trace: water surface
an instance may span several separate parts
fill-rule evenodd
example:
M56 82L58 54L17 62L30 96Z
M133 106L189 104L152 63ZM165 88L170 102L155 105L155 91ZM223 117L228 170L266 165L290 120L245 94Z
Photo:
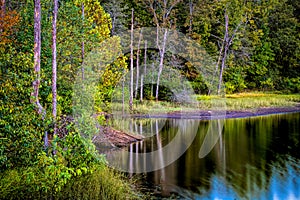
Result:
M210 121L197 121L197 134L192 144L182 156L176 161L162 169L152 172L145 173L140 180L141 187L153 193L156 197L160 198L173 196L186 199L300 199L300 113L288 114L274 115L250 118L230 119L226 119L223 129L216 144L207 156L203 158L199 158L199 151L206 135ZM191 128L195 121L183 119L170 119L166 120L154 119L148 119L148 121L135 121L131 126L131 131L141 133L149 137L145 140L129 146L127 151L134 152L150 152L161 148L168 144L178 133L178 129L184 130L185 137L189 137ZM138 158L129 156L127 159L128 165L134 165ZM160 162L166 158L161 158L151 162Z

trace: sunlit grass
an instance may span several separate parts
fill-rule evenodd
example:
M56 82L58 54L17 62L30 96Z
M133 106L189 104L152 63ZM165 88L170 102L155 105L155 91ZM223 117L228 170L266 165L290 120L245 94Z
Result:
M255 109L259 108L280 107L287 107L294 106L298 103L300 103L300 94L284 95L280 94L268 93L252 92L254 93L242 93L226 95L224 99L226 103L226 109L229 110L238 110ZM209 109L211 104L209 103L213 100L221 99L220 98L216 96L200 96L201 95L197 96L197 98L201 103L202 109L208 108Z
M160 114L172 112L181 111L189 111L193 110L198 107L197 106L193 104L182 104L174 102L159 101L157 102L153 100L145 100L142 102L136 101L134 102L132 111L129 110L129 107L127 103L124 107L124 114ZM112 112L116 111L120 114L121 114L122 108L122 104L120 103L113 103L111 107L112 107Z
M300 103L300 94L277 94L271 93L253 92L250 93L241 93L226 95L225 97L221 97L214 95L195 95L194 98L198 102L190 103L184 103L172 102L148 100L142 101L144 102L135 101L133 105L133 110L129 112L129 108L127 104L125 106L125 114L160 114L181 111L187 112L191 111L200 110L207 110L214 109L215 105L218 105L217 101L222 101L226 103L226 110L247 110L260 108L281 107L289 107L294 106ZM122 103L113 103L112 108L120 112L122 109Z

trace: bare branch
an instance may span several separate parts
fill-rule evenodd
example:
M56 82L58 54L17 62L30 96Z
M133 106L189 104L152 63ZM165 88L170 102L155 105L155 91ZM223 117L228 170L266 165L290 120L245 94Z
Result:
M212 36L221 41L223 41L223 39L213 34L209 34Z

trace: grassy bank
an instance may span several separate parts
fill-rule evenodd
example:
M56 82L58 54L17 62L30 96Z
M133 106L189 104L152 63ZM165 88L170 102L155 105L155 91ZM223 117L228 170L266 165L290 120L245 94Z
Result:
M53 167L49 171L46 166L44 169L37 167L31 167L8 170L0 174L1 179L0 184L0 199L81 199L101 199L105 200L120 199L141 199L141 195L134 191L130 182L124 175L109 168L103 164L98 164L96 165L89 166L89 172L80 171L80 173L74 172L72 176L68 178L70 169L65 168L64 171L60 171L57 167Z
M242 93L226 95L225 98L220 98L216 96L203 96L197 95L197 99L199 102L199 108L204 110L207 109L211 109L212 101L215 100L222 100L227 103L226 104L226 109L229 110L244 110L261 108L280 107L287 107L296 106L299 102L300 104L300 94L279 94L269 93L254 92L250 93Z
M133 107L134 109L134 113L150 113L154 114L159 113L164 113L180 111L195 111L195 109L202 110L208 110L213 109L214 101L224 101L226 104L226 110L245 110L261 108L278 107L288 107L295 106L300 103L300 94L280 94L270 93L254 92L249 93L242 93L226 95L225 98L218 97L213 95L209 96L205 95L196 95L195 98L198 102L194 104L185 104L166 102L161 101L157 102L153 101L136 102ZM119 105L115 105L115 109L121 109L121 104Z

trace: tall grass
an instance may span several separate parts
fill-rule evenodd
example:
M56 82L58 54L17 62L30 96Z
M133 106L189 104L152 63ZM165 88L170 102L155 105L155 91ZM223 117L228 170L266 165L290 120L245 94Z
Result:
M97 169L91 174L84 176L76 177L71 181L66 186L61 192L56 195L56 198L61 199L78 199L82 200L87 199L87 200L92 199L111 200L128 199L142 199L142 195L133 190L133 183L130 183L128 179L124 175L109 168L106 166Z
M28 168L8 170L0 174L1 179L0 184L0 199L69 199L88 200L92 199L107 200L132 199L143 199L142 195L133 189L133 183L130 183L128 179L122 174L111 169L104 164L91 165L93 173L91 173L74 176L66 182L65 186L58 191L57 190L57 185L52 183L48 175L43 171L38 168L32 167ZM49 188L49 186L52 188L45 190L45 188Z

